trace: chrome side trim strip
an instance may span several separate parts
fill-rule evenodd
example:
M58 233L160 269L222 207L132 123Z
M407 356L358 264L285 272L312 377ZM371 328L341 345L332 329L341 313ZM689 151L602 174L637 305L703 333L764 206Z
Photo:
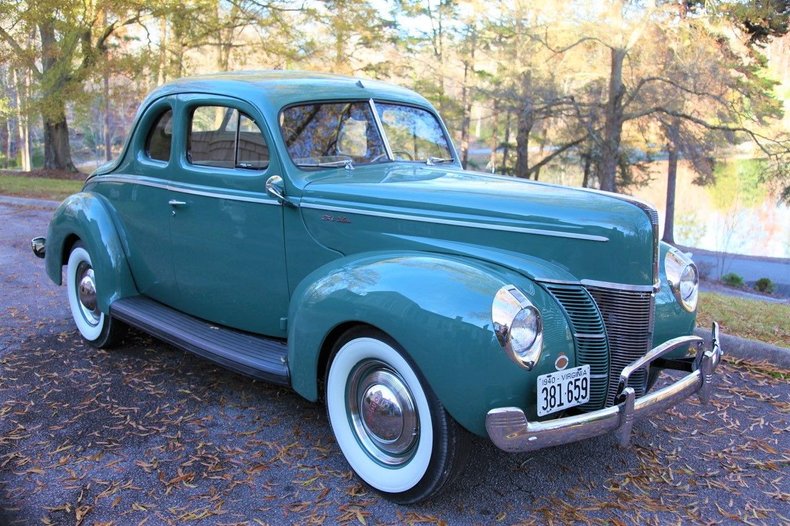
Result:
M555 237L576 239L599 242L609 242L608 238L601 236L582 234L576 234L547 230L508 226L449 219L443 219L420 216L413 216L402 214L366 210L336 206L302 203L300 207L311 209L346 213L384 218L398 219L417 222L467 227L480 229L520 233Z
M132 177L116 176L97 176L91 179L92 184L101 182L131 184L159 188L178 193L192 195L235 201L255 203L269 205L282 206L278 201L271 199L257 198L232 195L206 191L183 188L170 184L141 180Z

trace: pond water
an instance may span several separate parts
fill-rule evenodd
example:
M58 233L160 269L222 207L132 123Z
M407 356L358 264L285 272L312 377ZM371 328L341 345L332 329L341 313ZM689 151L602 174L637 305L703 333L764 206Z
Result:
M746 159L738 159L719 163L716 170L716 184L702 187L692 183L696 176L685 162L679 162L676 198L674 241L681 245L716 251L749 255L788 258L790 254L790 207L778 202L777 196L765 185L759 181L761 163ZM660 214L662 235L665 212L667 161L654 161L649 168L654 177L648 186L632 190L631 194L656 206ZM579 177L571 170L558 170L541 177L544 181L570 185L579 185Z

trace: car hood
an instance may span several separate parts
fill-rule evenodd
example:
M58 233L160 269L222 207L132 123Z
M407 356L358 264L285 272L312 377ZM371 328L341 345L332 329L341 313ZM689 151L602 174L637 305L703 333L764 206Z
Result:
M409 249L461 254L524 270L519 260L535 260L549 263L553 271L545 269L530 277L542 279L592 280L639 285L651 285L655 242L651 218L638 206L621 197L598 192L466 171L455 168L399 163L366 166L351 170L336 170L307 184L301 200L302 218L314 238L325 246L345 254L374 250Z

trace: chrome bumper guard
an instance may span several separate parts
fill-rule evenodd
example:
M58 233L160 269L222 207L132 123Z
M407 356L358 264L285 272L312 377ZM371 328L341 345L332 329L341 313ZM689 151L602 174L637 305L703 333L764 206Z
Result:
M663 411L695 393L704 405L709 400L714 372L724 353L719 344L719 326L714 321L712 331L711 350L703 350L703 340L697 336L678 337L656 347L624 369L619 380L619 393L616 405L593 412L541 422L529 422L522 409L515 407L496 408L488 412L486 419L486 427L489 437L497 447L508 452L526 452L582 440L610 432L616 431L620 445L625 446L629 445L634 421ZM633 372L654 362L678 363L678 361L662 360L661 357L678 348L691 345L697 348L696 357L689 363L690 374L663 388L636 399L634 389L627 386L629 377Z

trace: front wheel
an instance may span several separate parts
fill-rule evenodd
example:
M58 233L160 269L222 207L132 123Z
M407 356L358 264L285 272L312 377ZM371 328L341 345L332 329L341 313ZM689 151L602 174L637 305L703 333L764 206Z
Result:
M82 337L91 345L98 348L110 347L121 339L125 331L125 326L120 322L101 312L98 306L96 288L96 279L90 255L82 242L76 242L72 248L67 263L67 284L69 304L73 319Z
M326 402L330 422L337 441L347 461L362 480L391 500L403 504L416 503L435 495L463 469L469 445L469 435L452 419L409 358L396 343L382 333L368 329L358 329L346 334L335 347L326 381Z

